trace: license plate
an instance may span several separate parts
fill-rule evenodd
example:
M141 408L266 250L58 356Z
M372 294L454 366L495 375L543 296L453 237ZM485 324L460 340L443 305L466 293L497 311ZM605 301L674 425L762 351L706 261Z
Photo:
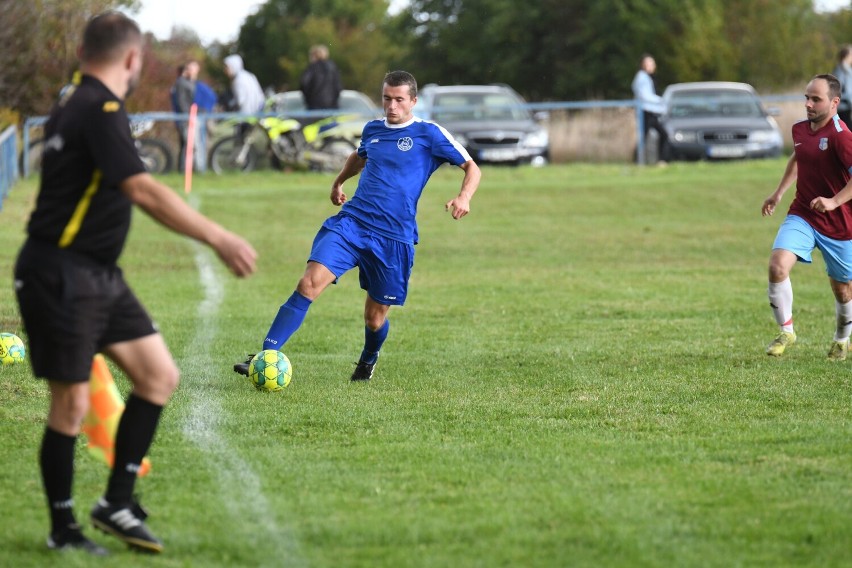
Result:
M513 161L518 159L518 154L516 150L512 149L485 149L480 151L480 157L482 160L495 161Z
M737 158L744 157L746 153L745 147L740 145L718 145L714 146L709 146L707 150L708 156L712 158Z

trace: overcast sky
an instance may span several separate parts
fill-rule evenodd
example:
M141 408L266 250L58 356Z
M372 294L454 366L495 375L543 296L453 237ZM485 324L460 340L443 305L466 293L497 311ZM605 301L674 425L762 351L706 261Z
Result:
M172 27L179 26L189 28L195 31L204 43L209 45L212 41L227 42L236 40L241 26L248 15L255 12L266 1L260 0L141 0L142 9L133 16L144 32L151 32L159 39L168 39L171 35ZM408 0L392 0L391 11L405 4Z

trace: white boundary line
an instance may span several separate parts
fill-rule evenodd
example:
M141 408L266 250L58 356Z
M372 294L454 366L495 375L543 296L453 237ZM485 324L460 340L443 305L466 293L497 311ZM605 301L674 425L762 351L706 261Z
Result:
M251 528L252 537L269 549L269 558L276 563L282 562L288 566L298 568L308 565L300 550L300 545L289 526L293 522L278 523L276 512L264 495L264 486L261 479L249 463L239 457L239 453L219 432L218 417L224 413L220 400L210 395L210 390L189 387L184 389L189 400L189 413L182 426L183 433L193 442L206 458L207 466L217 475L219 492L216 496L223 504L230 519ZM209 348L218 331L217 315L225 293L218 266L210 250L195 241L191 241L204 297L198 305L198 319L192 341L188 345L185 357L215 360ZM200 199L194 195L189 198L190 204L197 210L200 206ZM218 370L212 369L212 375L218 374Z

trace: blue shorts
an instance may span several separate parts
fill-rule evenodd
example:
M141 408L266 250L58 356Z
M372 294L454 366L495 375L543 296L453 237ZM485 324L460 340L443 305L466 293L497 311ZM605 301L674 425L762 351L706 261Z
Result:
M414 248L412 244L392 239L377 233L361 225L348 215L339 214L326 220L315 237L309 259L326 267L338 278L351 269L358 266L360 285L375 302L385 305L403 305L407 295L407 290L414 259Z
M812 263L811 254L815 247L820 250L826 264L826 271L829 277L838 282L849 282L852 278L852 241L831 239L814 230L804 219L795 215L788 215L785 220L779 228L772 249L783 249L794 253L801 262Z

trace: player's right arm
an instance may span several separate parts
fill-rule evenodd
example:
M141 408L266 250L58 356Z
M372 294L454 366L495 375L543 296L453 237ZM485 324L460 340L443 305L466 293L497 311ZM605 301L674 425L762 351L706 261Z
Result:
M772 215L776 207L789 187L794 183L797 178L797 164L795 151L789 159L783 175L776 190L768 197L765 200L762 207L762 216L768 216Z
M225 229L190 206L168 187L157 181L149 173L141 173L127 178L120 183L120 188L130 200L141 208L153 218L168 228L210 246L234 274L241 277L247 276L254 272L257 254L251 245L241 237Z
M366 164L366 159L361 157L357 151L353 151L347 159L344 165L333 182L330 197L333 204L339 206L343 205L346 201L347 197L342 188L345 181L359 174Z

